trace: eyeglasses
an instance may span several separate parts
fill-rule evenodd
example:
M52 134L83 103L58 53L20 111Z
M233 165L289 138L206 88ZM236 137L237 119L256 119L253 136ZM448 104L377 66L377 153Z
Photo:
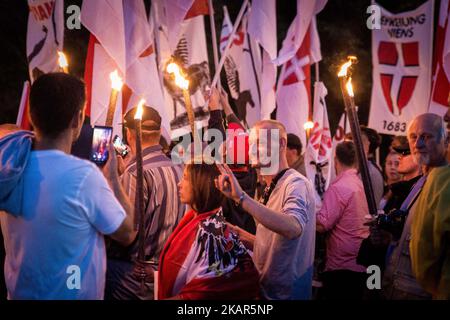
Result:
M406 149L404 150L396 150L397 154L398 153L402 156L407 156L411 154L411 153L410 149Z

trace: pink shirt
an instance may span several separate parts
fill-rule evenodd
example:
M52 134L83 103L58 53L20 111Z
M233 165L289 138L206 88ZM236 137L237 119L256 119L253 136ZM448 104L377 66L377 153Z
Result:
M369 228L363 225L365 221L365 217L368 213L368 207L362 182L357 173L356 169L351 169L341 173L329 187L324 195L323 204L320 210L317 214L317 222L321 224L329 234L327 241L327 258L325 271L338 270L349 270L359 272L366 272L365 267L357 264L356 259L362 240L369 235Z

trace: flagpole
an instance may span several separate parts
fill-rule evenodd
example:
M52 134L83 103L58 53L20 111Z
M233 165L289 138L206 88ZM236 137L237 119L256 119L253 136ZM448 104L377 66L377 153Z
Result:
M26 104L27 98L29 94L30 83L27 79L24 83L21 97L18 114L17 116L16 123L17 126L21 127L22 121L26 107Z
M239 25L246 10L248 8L249 0L245 0L241 7L241 8L237 17L231 33L227 42L227 44L222 54L218 67L215 72L215 74L211 83L211 87L215 87L217 83L219 78L220 72L223 66L227 55L233 41L233 39Z
M320 81L319 74L319 62L316 62L315 64L315 68L316 82L319 82Z
M218 45L217 41L216 30L214 15L214 9L213 5L212 0L208 0L209 14L210 21L210 25L212 36L212 41L213 55L215 70L216 71L218 67L218 49L217 45ZM218 80L219 87L222 87L221 86L220 76Z

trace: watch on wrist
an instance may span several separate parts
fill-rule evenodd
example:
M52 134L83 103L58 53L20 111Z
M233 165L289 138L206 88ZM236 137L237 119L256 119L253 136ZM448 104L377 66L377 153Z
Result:
M239 207L241 207L243 201L245 197L245 192L242 192L239 198L238 202L236 202L236 205Z

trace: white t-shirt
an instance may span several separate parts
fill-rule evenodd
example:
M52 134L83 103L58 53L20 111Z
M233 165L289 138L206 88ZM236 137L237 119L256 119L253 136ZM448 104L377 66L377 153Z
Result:
M103 234L110 234L116 231L125 218L125 211L116 199L103 175L95 165L57 150L32 151L24 173L23 208L22 216L17 217L4 213L0 214L2 230L6 249L5 276L9 299L103 299L104 293L106 262L105 246Z

